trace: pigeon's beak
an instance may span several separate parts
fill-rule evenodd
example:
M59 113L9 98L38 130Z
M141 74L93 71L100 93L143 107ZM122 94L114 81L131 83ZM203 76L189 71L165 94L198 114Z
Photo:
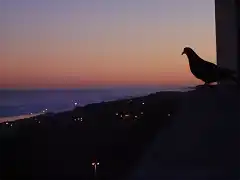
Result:
M181 55L185 54L185 52L184 50L181 54Z

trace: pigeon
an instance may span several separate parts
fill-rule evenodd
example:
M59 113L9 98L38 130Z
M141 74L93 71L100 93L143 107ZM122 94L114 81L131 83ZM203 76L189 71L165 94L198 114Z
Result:
M193 75L197 78L201 80L206 83L203 85L208 85L214 82L219 82L222 80L231 80L238 84L238 81L236 77L234 75L237 73L234 71L226 68L222 68L213 63L209 62L206 61L201 58L189 47L185 47L182 53L182 55L185 54L187 55L189 62L190 69Z

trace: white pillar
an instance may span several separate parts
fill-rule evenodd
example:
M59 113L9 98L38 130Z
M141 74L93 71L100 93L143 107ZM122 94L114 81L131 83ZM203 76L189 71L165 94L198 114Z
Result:
M240 44L239 46L240 41L239 39L240 35L239 26L239 10L240 0L215 0L215 9L216 31L216 37L217 59L217 63L219 66L228 68L237 71L239 78L240 72L240 56L239 52Z

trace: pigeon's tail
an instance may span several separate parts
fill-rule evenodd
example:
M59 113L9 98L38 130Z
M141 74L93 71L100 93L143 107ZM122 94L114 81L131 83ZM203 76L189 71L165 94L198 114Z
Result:
M226 79L227 79L232 81L236 83L237 84L239 84L239 81L237 77L236 78L236 73L238 72L225 68L221 68L220 71L220 76L221 78L219 79L223 79L221 80Z
M230 75L230 79L235 82L235 83L239 85L239 81L238 78L232 75L231 77Z
M225 74L234 75L237 73L236 71L225 68L221 68L221 70L220 71Z

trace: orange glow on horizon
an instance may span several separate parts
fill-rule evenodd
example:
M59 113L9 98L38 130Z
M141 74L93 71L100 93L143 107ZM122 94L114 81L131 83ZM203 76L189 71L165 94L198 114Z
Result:
M190 73L186 56L181 56L182 49L187 45L193 47L202 58L214 62L216 58L214 12L214 2L204 2L202 6L209 7L207 15L198 10L200 4L188 0L184 0L189 7L177 5L180 1L173 4L169 0L155 1L129 4L122 1L116 2L119 6L103 1L104 6L99 6L97 1L92 2L83 0L74 2L63 1L53 4L36 0L39 4L34 1L29 1L22 5L14 1L4 1L6 9L0 8L0 23L2 23L0 34L0 88L71 87L78 87L100 85L105 86L118 85L179 85L200 83ZM146 9L147 13L143 13L142 9ZM162 3L166 5L163 9ZM41 4L41 8L37 6Z

